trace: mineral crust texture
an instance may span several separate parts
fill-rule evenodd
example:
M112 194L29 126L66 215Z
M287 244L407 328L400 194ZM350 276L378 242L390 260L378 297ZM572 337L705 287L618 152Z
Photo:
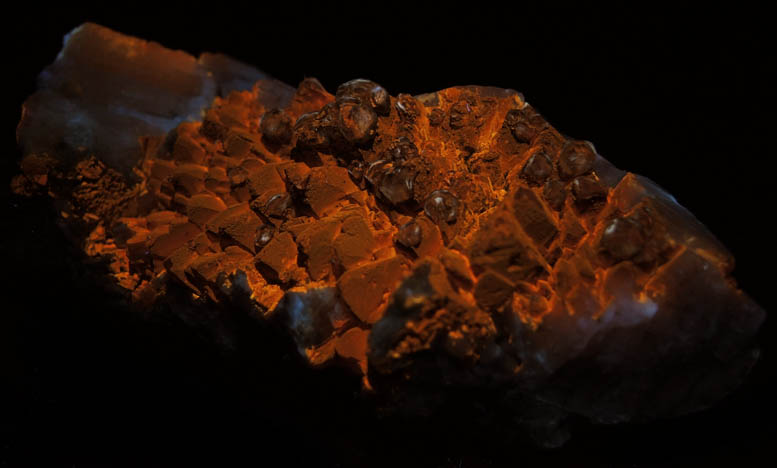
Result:
M732 280L733 258L714 236L670 195L644 177L616 169L589 142L562 136L515 90L465 85L417 96L392 94L375 82L359 78L340 85L333 95L312 77L293 88L223 56L205 54L198 59L88 23L71 32L58 59L41 74L39 91L26 101L16 136L25 154L11 188L18 193L51 195L64 225L88 256L104 259L116 284L141 308L165 301L190 311L195 306L237 309L289 332L302 355L314 366L337 364L362 375L363 390L383 406L429 412L450 388L485 389L501 398L544 445L559 445L567 439L559 422L571 412L601 423L651 420L706 408L736 387L759 356L752 340L765 314Z

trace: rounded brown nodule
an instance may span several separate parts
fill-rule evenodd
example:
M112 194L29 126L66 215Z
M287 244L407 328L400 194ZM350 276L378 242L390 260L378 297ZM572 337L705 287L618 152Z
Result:
M601 236L600 244L603 249L614 258L618 260L626 260L633 257L641 251L644 244L645 240L638 223L627 218L616 218L608 223Z
M263 247L269 243L272 238L274 234L274 227L267 225L263 225L258 228L256 233L255 240L255 249L258 253Z
M421 243L422 237L422 230L419 224L414 220L413 220L401 226L397 235L397 241L401 244L409 248L417 247Z
M584 141L576 141L574 142L568 142L561 151L559 159L559 173L561 177L567 179L576 177L584 174L592 170L596 156L591 144Z
M292 127L290 118L281 111L276 109L272 109L265 113L262 117L260 123L260 130L264 138L272 143L281 144L287 144L291 141L292 135Z
M349 142L356 145L362 145L370 142L375 137L377 122L377 115L373 110L366 106L352 102L345 102L340 105L338 123L344 138Z
M459 201L452 193L441 188L430 193L424 205L424 213L437 224L446 223L452 223L456 221L458 213Z
M539 151L531 156L523 168L521 174L524 178L530 182L538 185L544 183L549 178L552 173L552 163L550 159L543 151Z

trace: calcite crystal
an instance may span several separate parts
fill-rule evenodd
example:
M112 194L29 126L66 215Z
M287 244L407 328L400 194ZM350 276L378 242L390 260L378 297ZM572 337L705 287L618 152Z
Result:
M188 293L188 306L235 308L287 331L312 366L338 364L361 375L363 388L378 404L411 412L430 411L451 388L486 389L504 402L544 445L559 445L567 439L560 422L570 412L603 423L651 420L706 408L736 387L759 356L753 339L765 313L732 280L733 258L714 236L670 195L644 177L616 169L590 143L561 135L515 90L464 85L422 95L392 94L373 81L358 79L340 85L333 95L310 77L294 89L246 65L212 53L195 58L88 23L70 34L58 59L41 74L40 90L26 101L17 134L24 156L12 189L23 194L45 193L54 198L63 222L88 256L105 259L115 282L140 308L167 301L176 307Z

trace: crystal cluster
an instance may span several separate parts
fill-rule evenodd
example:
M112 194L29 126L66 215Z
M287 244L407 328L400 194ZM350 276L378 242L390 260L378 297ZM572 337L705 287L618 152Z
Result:
M418 96L392 95L377 83L360 78L340 85L333 96L315 79L305 79L295 90L227 57L205 54L197 59L87 23L70 34L57 61L42 74L41 89L27 100L17 135L26 155L12 189L21 194L46 193L57 199L60 216L80 234L86 254L107 259L115 282L141 308L174 298L170 291L188 291L191 302L242 308L257 319L283 325L311 365L338 364L362 375L364 391L380 396L384 405L419 411L433 406L447 388L489 388L515 404L516 420L533 425L547 446L566 440L556 425L566 412L604 423L668 417L707 407L734 389L758 357L752 340L765 314L731 279L732 255L686 210L649 179L616 169L587 142L562 136L516 91L478 86L456 87Z

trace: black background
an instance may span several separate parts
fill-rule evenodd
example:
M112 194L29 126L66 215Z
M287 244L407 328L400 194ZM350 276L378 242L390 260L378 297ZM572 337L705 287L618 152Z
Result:
M464 83L516 88L562 133L595 142L598 151L620 168L646 175L664 187L714 232L737 258L736 279L769 312L774 311L774 211L775 47L765 11L684 9L632 11L533 13L518 7L487 7L449 17L437 11L379 5L312 11L302 5L230 10L228 4L209 4L207 8L141 12L128 4L122 14L66 9L20 13L11 21L3 71L10 102L4 106L2 186L7 187L20 156L12 134L24 98L34 92L36 75L57 56L65 33L86 20L195 54L205 51L224 52L291 84L314 75L332 92L339 83L358 77L374 79L392 92L422 93ZM225 355L199 335L170 320L145 320L126 313L75 265L46 201L18 199L2 189L2 269L6 274L0 316L0 390L5 392L0 410L0 466L163 466L185 464L278 466L590 466L768 466L775 462L772 446L777 440L774 373L777 366L774 322L768 319L761 333L762 359L745 385L718 406L701 414L639 426L596 427L580 424L566 448L548 453L493 440L502 428L475 434L455 415L417 427L378 423L350 392L338 374L301 371L282 341L255 344L251 358Z

